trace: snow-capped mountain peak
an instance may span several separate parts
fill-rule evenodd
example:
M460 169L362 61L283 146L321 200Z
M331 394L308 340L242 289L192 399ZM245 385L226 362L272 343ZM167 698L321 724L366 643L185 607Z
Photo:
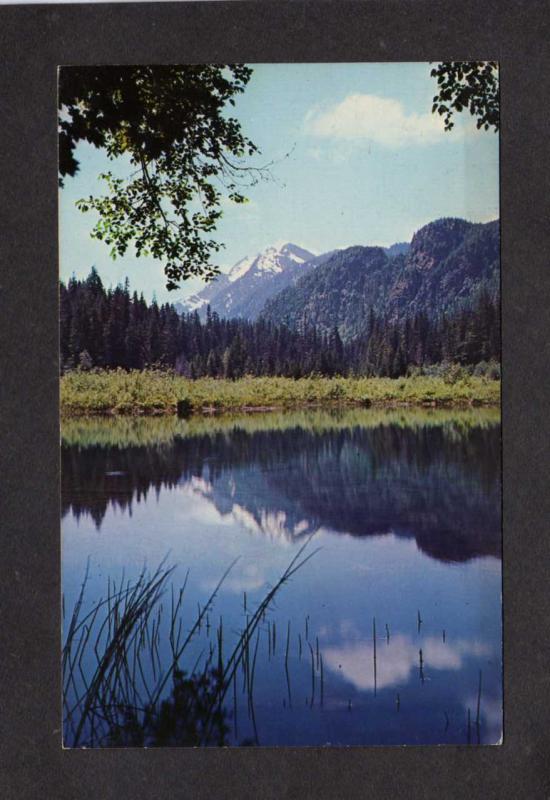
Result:
M233 282L241 277L246 274L258 256L251 258L246 256L235 264L231 269L228 274L228 279Z
M293 283L306 272L321 263L323 256L317 257L306 249L292 243L275 243L251 257L246 256L235 264L227 273L223 273L197 293L188 298L179 305L184 312L197 311L203 318L208 306L221 317L236 317L255 319L261 312L266 301Z
M292 243L286 243L281 246L273 245L267 247L253 257L245 257L235 264L228 274L229 281L233 282L243 277L249 272L258 273L271 273L275 274L283 272L288 266L305 262L313 258L314 254Z

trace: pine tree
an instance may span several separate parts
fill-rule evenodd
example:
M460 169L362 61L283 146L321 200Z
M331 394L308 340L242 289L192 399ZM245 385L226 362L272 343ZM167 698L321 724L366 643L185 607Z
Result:
M85 281L72 280L60 286L60 353L62 370L77 368L81 362L81 354L86 350L85 365L132 369L156 366L174 369L185 377L222 376L235 379L245 375L281 375L297 378L307 375L376 375L398 377L405 374L409 368L444 362L465 365L498 361L500 357L500 318L498 302L483 292L473 308L463 308L458 313L431 320L423 313L391 322L369 310L364 334L344 343L336 326L327 335L306 324L296 330L261 319L255 322L236 319L222 319L208 309L204 324L196 312L179 316L173 306L166 303L160 307L155 299L148 305L142 295L130 294L128 282L106 292L97 273L93 269Z

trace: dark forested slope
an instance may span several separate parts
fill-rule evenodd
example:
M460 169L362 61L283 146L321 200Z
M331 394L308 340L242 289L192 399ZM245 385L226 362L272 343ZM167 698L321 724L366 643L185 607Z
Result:
M343 340L349 340L364 333L370 309L391 323L418 314L424 314L432 321L448 314L473 307L484 294L495 300L499 297L499 221L476 225L453 217L431 222L416 233L407 252L391 256L385 249L372 247L354 247L334 253L322 266L304 276L266 303L263 313L265 319L284 323L295 329L314 324L320 330L330 331L336 325Z

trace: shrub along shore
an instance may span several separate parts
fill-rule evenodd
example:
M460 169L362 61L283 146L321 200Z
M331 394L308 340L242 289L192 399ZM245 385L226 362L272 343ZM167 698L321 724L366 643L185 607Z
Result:
M68 416L89 415L146 415L212 413L326 406L495 406L500 404L500 381L471 375L456 370L443 377L433 377L422 375L394 379L374 377L327 377L315 376L297 379L278 377L244 377L234 381L225 379L203 378L192 380L162 370L128 371L120 370L72 371L61 377L61 413Z

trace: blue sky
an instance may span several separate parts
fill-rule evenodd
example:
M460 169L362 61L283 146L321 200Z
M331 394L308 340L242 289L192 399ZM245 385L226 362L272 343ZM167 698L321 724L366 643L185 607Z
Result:
M270 245L290 241L317 253L358 244L388 244L409 239L418 228L439 217L454 216L482 222L498 218L498 136L493 132L479 132L468 114L457 115L454 131L445 132L438 117L430 114L435 85L428 63L358 64L253 64L253 77L232 111L241 122L243 130L263 151L256 163L274 162L272 178L249 189L249 203L243 206L224 201L224 213L215 237L226 245L216 259L222 270ZM162 301L174 301L203 287L201 280L187 281L179 291L167 292L161 261L134 257L130 249L125 257L112 262L107 246L90 238L95 216L75 209L75 200L104 190L96 175L107 169L117 170L103 152L84 144L76 149L81 171L73 178L67 178L60 194L60 274L65 281L74 273L83 278L94 264L106 285L115 285L128 275L131 288Z

